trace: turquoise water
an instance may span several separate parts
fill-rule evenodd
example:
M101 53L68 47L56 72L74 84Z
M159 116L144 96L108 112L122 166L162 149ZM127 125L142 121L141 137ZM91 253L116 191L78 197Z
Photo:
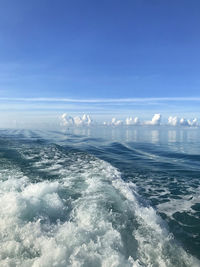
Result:
M98 128L86 128L66 129L62 131L0 130L0 266L143 266L200 266L200 129L152 127L109 128L100 127Z

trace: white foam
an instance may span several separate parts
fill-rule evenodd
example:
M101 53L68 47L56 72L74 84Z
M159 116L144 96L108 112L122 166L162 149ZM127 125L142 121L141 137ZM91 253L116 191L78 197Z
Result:
M171 266L180 266L184 265L189 266L199 266L199 262L194 258L186 253L182 248L171 242L173 239L173 235L168 232L161 218L157 215L155 210L151 207L143 207L137 202L135 197L131 189L136 187L130 183L129 185L125 183L120 179L113 181L113 185L123 194L128 201L131 206L132 211L135 213L138 224L138 228L132 232L138 243L138 254L139 262L144 266L164 266L162 267ZM177 258L177 254L179 255Z
M1 180L0 195L0 266L32 266L36 267L57 266L101 266L105 267L116 266L164 266L172 266L174 256L179 255L177 262L184 263L189 266L197 266L194 259L187 254L183 249L177 246L171 247L171 237L162 224L162 220L157 216L155 210L150 207L143 207L138 202L134 185L125 183L117 169L103 161L81 153L64 154L54 147L38 150L39 161L35 160L32 167L40 171L49 173L49 168L53 169L58 178L51 181L36 182L29 177L25 176L17 169L6 179ZM123 236L127 222L131 225L132 230L129 234L130 239L134 241L133 252L126 253L128 246ZM169 253L165 252L166 246L170 246ZM24 152L24 157L28 156ZM14 185L9 187L10 183Z
M196 188L196 193L191 194L193 195L187 194L189 195L184 196L183 195L181 199L171 199L167 202L163 203L157 205L157 207L160 212L164 212L166 214L170 217L172 217L173 214L177 212L181 212L180 213L185 211L193 213L194 212L192 208L192 206L200 202L200 188Z

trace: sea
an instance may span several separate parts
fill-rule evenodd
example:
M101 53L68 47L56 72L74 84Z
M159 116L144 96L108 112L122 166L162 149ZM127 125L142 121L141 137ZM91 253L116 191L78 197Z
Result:
M153 126L107 127L93 126L44 130L0 129L0 266L41 267L49 267L53 266L62 267L70 266L77 267L117 267L140 266L163 267L167 266L188 267L200 266L200 128Z

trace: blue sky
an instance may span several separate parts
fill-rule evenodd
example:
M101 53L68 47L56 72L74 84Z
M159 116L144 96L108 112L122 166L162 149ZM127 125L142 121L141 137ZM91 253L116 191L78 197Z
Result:
M140 112L156 111L160 110L164 112L199 114L199 101L193 99L200 96L200 55L199 51L200 43L200 0L194 0L128 0L124 1L112 0L97 1L93 0L55 0L1 0L0 8L0 110L59 110L80 111L84 110L92 112L92 108L98 112L117 110ZM121 102L99 103L87 103L92 99L109 99L133 98L150 98L144 101ZM54 101L57 98L77 99L86 101L81 102ZM184 101L177 98L185 97ZM52 98L51 102L44 100ZM26 97L30 101L23 101ZM40 102L38 98L43 98Z

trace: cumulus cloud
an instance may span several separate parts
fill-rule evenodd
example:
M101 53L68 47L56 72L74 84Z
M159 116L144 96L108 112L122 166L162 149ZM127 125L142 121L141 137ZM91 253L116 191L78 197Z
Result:
M199 126L197 118L192 119L194 120L188 120L188 122L189 126L193 126L194 127Z
M61 115L62 125L65 126L90 126L92 122L92 121L89 115L84 114L82 117L77 116L73 117L70 116L65 113Z
M121 120L117 120L116 118L112 118L111 125L116 126L123 125L123 121Z
M89 115L85 114L82 117L78 116L73 117L65 113L61 115L61 125L66 126L86 126L95 125L116 126L120 126L124 125L128 126L133 125L145 125L160 126L161 124L161 114L154 114L151 120L147 121L141 122L138 117L132 118L134 117L128 117L124 120L120 120L114 117L112 119L110 122L96 122L92 121ZM169 116L167 125L174 126L180 126L195 127L200 126L200 125L197 120L197 118L192 119L180 118L176 117L178 116Z
M112 118L111 122L103 122L103 125L108 126L119 126L124 124L125 123L121 120L117 120L114 116L114 118Z
M198 118L195 118L191 120L183 118L179 119L179 118L175 116L175 117L170 116L168 119L168 124L172 126L189 126L194 127L199 126L197 119Z
M140 124L140 121L138 117L135 117L134 122L136 125Z
M84 114L82 117L77 116L75 117L74 118L74 124L77 126L87 126L91 125L92 121L89 115Z
M189 126L188 122L185 118L181 118L180 121L180 125L185 126Z
M74 119L70 116L68 114L64 113L64 115L63 113L61 117L62 123L62 125L67 126L75 125L74 124Z
M160 125L161 121L161 114L154 114L154 116L153 116L151 121L147 121L143 123L146 125Z
M139 118L138 117L132 118L133 117L130 117L126 118L125 124L128 125L135 125L139 124Z
M177 126L179 124L179 120L178 117L175 116L175 117L170 116L168 119L168 124L172 126Z

